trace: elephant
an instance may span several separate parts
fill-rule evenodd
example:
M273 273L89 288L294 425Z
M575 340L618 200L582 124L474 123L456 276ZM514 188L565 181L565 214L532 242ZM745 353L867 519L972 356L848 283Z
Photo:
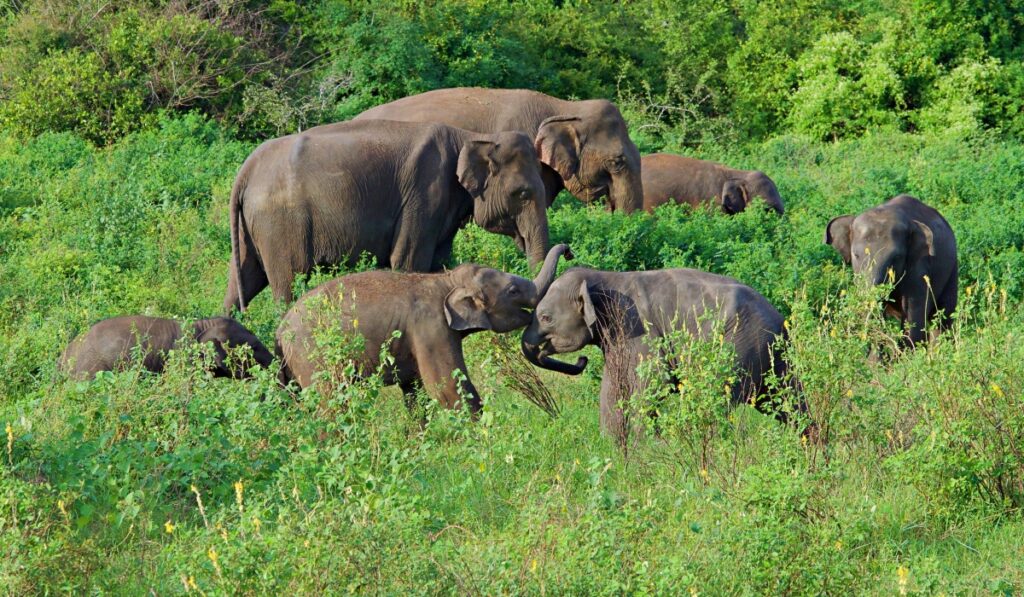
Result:
M910 324L905 338L911 346L924 340L926 324L937 318L937 331L947 328L958 301L958 262L955 236L949 224L938 211L910 195L902 194L857 215L843 215L832 219L826 227L824 242L830 245L839 253L846 264L852 264L854 272L868 277L876 286L890 280L895 285L884 306L886 314L899 318L902 325Z
M686 203L696 207L712 201L726 214L734 214L745 210L756 197L762 198L768 208L782 215L784 211L783 201L773 181L762 172L733 169L719 163L671 154L660 153L642 156L642 177L644 196L644 209L650 213L656 207L674 199L676 203Z
M652 340L663 337L671 331L685 329L692 337L707 338L714 328L715 320L722 321L724 338L735 346L736 368L741 380L732 387L732 403L753 399L762 410L766 408L768 396L765 378L770 371L782 379L789 369L776 349L776 342L785 336L782 316L763 296L753 289L731 278L691 269L672 269L631 272L614 272L572 267L554 281L535 309L532 321L521 337L522 353L536 366L571 375L581 374L587 364L586 356L571 364L554 359L550 355L577 351L588 345L599 345L605 358L600 395L600 418L602 429L615 438L624 439L631 431L627 414L620 405L630 400L630 386L637 390L642 382L636 378L636 366L652 352ZM777 411L775 415L785 421L785 412Z
M563 187L586 204L608 195L608 209L630 213L643 207L640 154L629 135L627 126L619 110L612 102L602 99L578 101L566 101L533 90L515 89L451 88L431 91L407 97L372 108L358 115L356 119L376 118L420 122L438 122L482 133L493 133L509 130L525 133L533 139L541 161L548 207Z
M449 258L455 233L472 219L484 229L514 236L525 250L532 267L541 263L548 248L548 227L537 155L529 138L519 132L480 134L438 124L368 120L325 125L265 142L247 158L236 177L230 199L232 258L223 310L229 315L233 306L244 312L249 301L269 283L275 299L292 302L292 283L296 274L308 274L316 265L356 264L363 253L371 254L378 266L413 272L439 271Z
M552 247L535 281L474 264L463 264L448 272L427 274L375 271L346 275L327 282L303 295L284 316L276 335L276 351L282 362L282 382L296 381L302 389L314 384L317 370L324 370L325 361L318 351L316 334L321 326L329 326L342 334L359 334L364 342L354 357L361 377L379 368L382 347L386 345L393 362L385 372L385 383L399 386L408 397L415 395L417 382L445 408L458 408L461 403L460 396L467 396L471 412L478 413L481 408L480 398L468 376L462 350L462 340L471 333L486 330L502 333L525 327L530 321L532 309L551 283L560 256L573 257L565 244ZM452 375L455 370L461 371L461 376Z
M143 369L156 373L163 372L167 351L174 349L185 334L180 323L172 319L136 315L111 318L98 322L68 345L59 361L59 368L73 378L83 380L92 378L100 371L122 370L130 366L136 357L141 357ZM245 345L250 346L254 362L264 368L271 366L274 357L255 335L234 319L223 317L196 320L191 326L191 338L200 344L212 343L214 352L213 376L245 378L252 363L229 363L226 350Z

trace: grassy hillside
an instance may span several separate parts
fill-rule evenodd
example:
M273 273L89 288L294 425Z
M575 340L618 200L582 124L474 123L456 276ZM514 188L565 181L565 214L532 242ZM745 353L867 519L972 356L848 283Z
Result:
M615 216L563 196L550 214L553 240L571 243L579 264L619 270L687 266L728 274L756 287L787 315L792 341L789 354L828 444L818 445L746 407L722 409L719 379L695 369L696 399L713 408L695 411L682 401L663 405L664 432L624 453L598 431L599 353L581 378L540 374L564 410L554 420L505 387L495 336L480 333L467 342L467 360L487 407L478 423L423 402L427 425L407 411L398 392L371 378L324 396L282 392L270 372L246 383L212 379L180 358L163 377L132 371L84 383L64 381L54 365L67 340L97 319L129 312L193 318L216 313L223 297L229 251L227 201L233 174L254 144L236 140L219 125L195 115L161 119L103 149L72 133L48 132L26 141L0 136L0 419L7 430L0 453L0 581L12 593L103 591L130 594L378 591L388 593L906 593L1016 594L1024 589L1024 368L1024 273L1024 145L980 134L971 140L890 132L825 144L787 135L735 149L704 148L698 155L763 169L775 179L788 207L781 219L754 210L734 217L667 206L656 215ZM874 359L870 347L889 346L897 333L878 317L871 289L859 287L821 236L829 217L866 208L898 192L911 192L939 208L951 222L960 244L961 305L954 330L926 349ZM527 266L510 241L470 226L458 238L454 257L524 273ZM263 293L242 320L269 344L282 309ZM628 110L642 150L681 150L640 110Z

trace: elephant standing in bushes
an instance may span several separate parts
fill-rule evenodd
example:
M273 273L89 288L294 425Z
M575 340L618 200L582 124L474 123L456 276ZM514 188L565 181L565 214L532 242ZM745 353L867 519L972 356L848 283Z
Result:
M540 367L572 375L581 373L587 364L585 356L572 365L553 359L550 355L577 351L587 345L599 345L605 357L600 398L600 416L603 429L615 438L625 438L630 430L620 403L629 400L633 391L637 391L636 365L651 354L651 340L683 328L694 337L706 338L713 328L714 318L722 322L725 339L736 347L736 367L741 379L732 389L732 403L766 396L765 376L772 371L781 378L786 372L787 366L774 351L775 342L784 336L783 318L767 300L753 289L730 278L691 269L676 269L635 272L611 272L572 267L554 282L537 306L532 321L522 337L522 351L529 361ZM764 399L756 401L764 407Z
M325 355L317 353L328 346L318 346L317 335L326 326L343 334L358 333L364 339L363 349L355 356L360 376L372 373L380 364L380 351L385 344L394 361L385 372L385 383L398 384L407 395L414 394L417 381L446 408L456 408L460 403L460 394L469 397L471 411L475 413L481 409L480 398L468 377L461 343L468 334L483 330L505 333L525 326L530 322L532 310L550 285L560 256L572 257L565 244L551 249L535 281L473 264L463 264L448 272L432 274L415 274L377 271L341 276L304 294L285 315L278 329L276 349L282 361L282 381L293 379L304 389L314 383L316 373L325 367ZM456 369L462 373L461 387L453 373ZM402 334L391 340L395 331Z
M670 154L661 153L643 156L642 161L642 174L644 197L644 209L648 211L671 200L696 207L713 201L725 214L734 214L743 211L758 197L762 198L767 208L772 209L780 215L784 213L783 201L773 181L762 172L732 169L719 163Z
M357 116L357 120L373 118L420 122L438 122L482 133L518 131L531 136L543 165L543 176L549 206L561 189L565 189L586 204L607 195L609 209L630 213L643 208L640 153L629 136L627 126L617 107L607 100L566 101L531 90L471 88L452 88L431 91L401 99L372 108Z
M885 304L885 314L898 317L903 325L909 320L908 340L912 345L923 340L927 323L937 318L937 330L946 329L958 303L958 262L955 236L950 226L938 211L910 195L903 194L858 215L844 215L832 219L826 227L825 239L858 274L867 275L875 286L890 281L896 285Z
M75 379L90 379L100 371L122 370L130 366L133 358L137 356L142 359L142 366L147 370L158 373L163 371L167 351L174 349L185 334L179 322L171 319L142 316L124 316L99 321L68 345L59 362L60 369ZM190 327L191 337L199 344L212 343L214 354L214 376L244 378L253 362L229 363L226 350L245 345L251 347L253 360L261 367L269 367L274 357L255 335L238 322L229 318L218 317L196 321Z
M224 311L236 307L243 311L250 300L269 284L276 299L291 301L294 275L309 273L316 265L355 264L363 252L369 252L380 266L409 271L438 271L449 258L455 233L471 218L484 229L513 236L524 249L533 267L541 262L549 245L544 192L536 153L529 138L519 133L479 134L443 125L369 120L321 126L263 143L247 158L235 180L230 203L232 254Z

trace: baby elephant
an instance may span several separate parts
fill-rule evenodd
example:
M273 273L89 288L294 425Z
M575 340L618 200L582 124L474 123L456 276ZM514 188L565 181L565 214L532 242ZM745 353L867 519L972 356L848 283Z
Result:
M627 432L619 403L630 398L623 376L634 376L638 361L651 353L651 339L662 337L674 329L684 329L695 337L705 338L711 332L714 317L723 322L725 339L735 345L737 367L742 379L732 389L734 403L765 394L764 378L770 370L782 377L787 368L779 357L773 358L773 344L784 334L782 316L767 300L753 289L730 278L690 269L677 269L634 272L609 272L572 267L554 282L535 310L534 318L522 337L522 350L527 359L537 366L573 375L582 372L587 363L584 356L574 365L552 359L549 355L576 351L587 345L598 345L605 356L600 402L602 428L615 437L623 438Z
M422 274L374 271L342 276L315 288L301 297L285 315L277 333L277 351L282 360L284 381L294 379L303 389L314 383L314 374L327 368L327 356L320 351L332 349L316 337L328 326L347 335L357 331L364 341L355 356L359 375L370 374L379 367L381 347L390 341L388 351L395 361L385 372L385 383L399 385L408 397L413 395L417 381L446 408L456 408L460 403L460 394L468 396L470 409L475 413L481 409L480 397L468 378L462 350L462 341L469 334L483 330L506 332L524 327L530 322L532 310L551 283L560 256L572 257L565 244L550 249L535 281L473 264L464 264L444 273ZM455 369L462 373L461 388L456 387ZM395 331L401 332L400 337L391 340Z
M762 172L732 169L719 163L670 154L659 153L644 156L641 161L641 172L644 195L644 209L650 213L656 207L673 199L678 203L686 203L696 207L712 201L727 214L734 214L745 210L755 198L761 197L768 208L782 215L784 211L783 201L773 181Z
M177 320L144 316L122 316L98 322L68 345L59 362L60 369L75 379L91 379L97 372L127 369L135 355L141 356L143 367L151 372L161 372L164 368L166 352L174 348L183 336L181 325ZM212 371L216 377L246 378L249 363L236 363L229 367L225 348L249 345L256 363L268 368L274 357L257 337L235 320L223 317L197 320L191 327L191 336L200 344L209 342L213 344L215 365Z
M952 229L939 212L914 197L903 194L895 197L883 204L856 215L839 216L829 221L825 233L825 243L832 245L847 264L852 264L855 273L867 275L875 285L885 282L891 274L895 286L885 305L885 313L898 317L904 323L909 320L908 340L913 344L923 340L927 322L937 317L938 329L945 329L957 304L958 282L958 264L956 242Z

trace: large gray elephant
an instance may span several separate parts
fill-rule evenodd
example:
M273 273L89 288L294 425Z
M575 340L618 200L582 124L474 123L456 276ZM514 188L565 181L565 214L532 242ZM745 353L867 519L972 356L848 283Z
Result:
M733 169L719 163L670 154L660 153L647 155L642 158L642 174L644 197L644 209L648 211L671 200L681 204L685 203L695 207L712 202L728 214L734 214L742 211L759 196L767 207L782 215L784 211L783 201L773 181L762 172Z
M141 358L143 368L153 372L163 372L167 352L175 348L185 335L179 322L173 319L139 316L121 316L98 322L68 345L59 361L60 369L75 379L91 379L97 372L122 370L130 366L136 357ZM244 378L253 364L244 362L230 363L226 351L244 345L250 346L255 364L266 368L272 363L273 356L255 335L234 319L222 317L196 320L190 327L190 337L199 344L211 343L214 352L212 373L218 377Z
M847 264L852 264L855 273L866 275L876 286L890 279L896 284L885 305L885 312L900 319L904 325L908 322L907 338L911 344L923 341L927 322L937 319L937 330L945 330L958 303L958 262L955 236L949 224L938 211L910 195L903 194L857 215L844 215L832 219L825 229L825 243L833 246Z
M470 409L475 413L481 408L479 395L469 380L462 350L462 341L469 334L479 331L509 332L530 323L532 309L551 283L560 255L572 258L565 244L551 249L535 281L473 264L463 264L448 272L433 274L413 274L377 271L342 276L311 290L300 298L285 315L278 329L276 349L283 363L282 381L294 380L303 388L315 383L316 372L324 370L326 360L316 335L326 326L340 334L358 333L363 339L362 350L355 355L359 375L371 373L379 367L381 347L390 341L388 351L394 360L385 373L387 384L398 384L407 395L414 394L417 382L448 409L460 405L460 395L468 396ZM453 373L461 370L461 388ZM391 340L395 331L402 333L399 338Z
M774 352L775 344L784 334L782 316L761 294L733 279L692 269L675 269L634 272L611 272L573 267L555 280L535 309L534 317L522 337L522 351L529 361L537 366L572 375L581 373L588 362L584 356L573 365L553 359L550 355L577 351L587 345L599 345L605 357L600 398L600 416L603 429L615 437L624 438L629 431L621 405L630 399L628 379L638 391L635 369L641 359L651 354L651 339L662 337L672 330L684 329L695 337L705 338L714 328L715 319L722 322L725 339L735 345L736 367L741 380L732 387L733 403L754 399L762 407L766 399L765 375L772 370L781 378L787 371L782 358Z
M420 122L438 122L482 133L493 133L510 130L522 132L530 136L544 165L543 172L549 206L563 187L586 204L607 194L609 200L608 207L630 213L642 208L643 200L640 171L641 167L639 151L629 136L627 126L617 107L607 100L566 101L531 90L471 88L453 88L436 90L404 98L372 108L359 115L356 119L376 118Z
M232 257L224 309L228 312L234 306L244 311L248 301L269 284L276 299L291 301L294 276L310 272L316 265L355 264L366 251L382 266L407 271L438 271L449 258L456 232L471 219L486 230L512 235L525 250L532 267L542 262L549 243L543 184L532 140L520 133L479 134L439 124L366 120L325 125L263 143L247 158L234 182L230 206Z

